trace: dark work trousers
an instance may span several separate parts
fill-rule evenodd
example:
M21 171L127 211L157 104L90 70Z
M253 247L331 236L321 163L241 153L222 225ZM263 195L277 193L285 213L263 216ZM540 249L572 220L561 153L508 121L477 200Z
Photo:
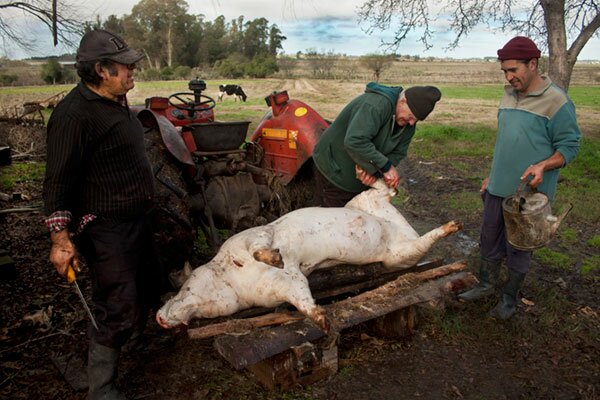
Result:
M316 185L314 204L317 206L326 207L344 207L346 203L358 194L345 191L332 184L327 178L323 176L316 166L314 166L314 174Z
M89 268L92 279L94 314L99 330L90 325L90 339L102 345L113 348L119 348L127 342L137 325L145 322L150 309L159 305L161 291L164 286L166 275L161 271L150 225L145 216L129 221L111 221L98 218L87 225L82 233L76 237L76 243Z
M532 252L519 250L511 246L507 240L502 207L503 198L490 194L487 190L483 192L482 197L484 203L483 218L480 237L481 251L481 257L490 261L500 261L506 257L506 267L519 273L527 273L530 267Z

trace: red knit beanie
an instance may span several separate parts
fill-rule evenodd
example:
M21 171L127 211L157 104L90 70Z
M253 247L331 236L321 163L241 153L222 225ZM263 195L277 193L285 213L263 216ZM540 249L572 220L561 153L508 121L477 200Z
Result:
M507 60L527 60L533 58L540 58L541 52L533 41L527 37L517 36L506 43L503 48L497 51L498 59L502 61Z

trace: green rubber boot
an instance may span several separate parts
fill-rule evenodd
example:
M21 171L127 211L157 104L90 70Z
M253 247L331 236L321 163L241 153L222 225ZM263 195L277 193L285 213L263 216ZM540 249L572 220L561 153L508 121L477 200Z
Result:
M479 283L469 290L458 295L458 298L466 301L470 301L486 297L494 294L496 285L498 284L501 264L500 260L490 261L492 260L481 259L480 262Z
M126 400L126 397L115 387L114 382L117 376L117 367L120 350L101 345L93 341L90 341L88 355L88 379L89 383L88 394L88 400Z
M495 307L489 312L489 316L497 319L506 320L513 316L516 311L518 300L518 295L524 281L526 274L514 271L508 269L508 280L504 287L501 299Z

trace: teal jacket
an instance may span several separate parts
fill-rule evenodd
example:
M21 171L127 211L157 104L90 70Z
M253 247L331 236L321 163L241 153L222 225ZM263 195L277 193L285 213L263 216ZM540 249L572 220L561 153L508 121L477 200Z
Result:
M323 133L313 151L313 159L316 166L323 175L334 185L347 192L358 193L367 188L356 178L355 165L358 165L374 176L379 172L386 172L393 166L397 165L401 159L406 157L408 148L415 131L415 126L408 126L401 127L395 123L395 110L397 101L402 91L402 87L389 87L372 82L366 85L365 93L352 100L340 113L334 121Z
M557 151L561 153L568 164L578 153L581 134L576 119L575 106L565 92L551 82L549 78L544 78L545 84L543 88L522 98L518 98L512 87L507 85L498 112L498 128L490 176L487 189L491 194L501 197L506 197L515 193L520 182L520 178L529 165L537 163L550 157ZM546 194L550 200L554 200L559 172L559 168L544 172L543 181L537 190Z

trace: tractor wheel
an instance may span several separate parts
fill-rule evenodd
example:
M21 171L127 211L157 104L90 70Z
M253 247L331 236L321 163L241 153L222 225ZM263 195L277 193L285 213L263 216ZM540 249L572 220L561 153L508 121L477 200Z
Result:
M167 150L158 129L151 129L145 135L146 152L155 178L156 198L156 206L152 215L152 225L161 263L168 270L178 270L183 268L185 262L191 257L195 239L196 233L189 220L189 209L188 198L180 164Z

